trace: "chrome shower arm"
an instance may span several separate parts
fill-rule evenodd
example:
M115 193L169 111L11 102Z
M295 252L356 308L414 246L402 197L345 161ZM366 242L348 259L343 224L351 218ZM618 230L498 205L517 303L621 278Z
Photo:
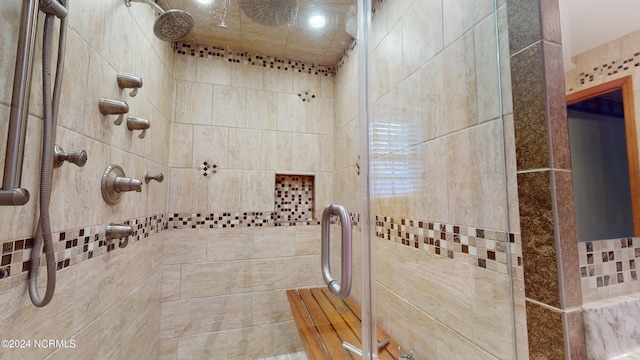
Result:
M159 14L163 14L165 11L156 3L150 0L124 0L127 7L130 7L132 2L145 3L153 7Z

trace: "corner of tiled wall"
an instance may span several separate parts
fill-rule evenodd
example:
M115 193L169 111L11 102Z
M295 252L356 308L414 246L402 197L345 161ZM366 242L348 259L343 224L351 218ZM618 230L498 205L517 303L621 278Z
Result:
M532 358L555 358L576 359L586 357L582 322L578 321L582 302L578 262L578 254L569 157L564 77L562 62L558 3L554 1L533 1L507 0L513 96L515 138L518 179L518 198L522 239L529 353Z

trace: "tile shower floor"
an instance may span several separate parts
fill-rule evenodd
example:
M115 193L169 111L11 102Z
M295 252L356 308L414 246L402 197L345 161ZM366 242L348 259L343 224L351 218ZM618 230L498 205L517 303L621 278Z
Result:
M308 356L307 358L305 351L301 351L301 352L292 353L288 354L285 354L277 356L259 359L260 360L308 360Z

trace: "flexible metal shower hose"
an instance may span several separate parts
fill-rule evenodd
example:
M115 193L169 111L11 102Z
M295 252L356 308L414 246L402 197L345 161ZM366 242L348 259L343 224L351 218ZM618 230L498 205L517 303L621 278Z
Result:
M39 203L40 217L35 239L30 257L29 292L32 303L38 307L46 306L51 300L55 291L56 277L56 264L51 232L49 208L53 170L53 152L61 87L64 63L66 40L66 16L61 19L55 83L52 95L51 86L51 49L54 15L46 14L43 41L42 65L43 73L43 135ZM40 262L41 245L44 244L47 273L47 284L44 298L40 297L37 286L37 275ZM68 1L60 1L63 6L68 7Z

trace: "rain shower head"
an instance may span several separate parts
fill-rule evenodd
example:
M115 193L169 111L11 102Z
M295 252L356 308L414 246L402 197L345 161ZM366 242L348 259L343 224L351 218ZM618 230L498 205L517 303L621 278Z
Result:
M159 14L155 21L153 30L155 35L161 40L170 42L180 40L189 34L194 29L194 21L192 16L188 12L181 10L173 9L165 11L157 4L149 0L124 0L126 5L130 7L132 2L137 2L146 3L153 7Z
M274 26L278 25L289 24L296 17L298 9L298 0L238 0L240 8L245 15L255 22L264 25Z

